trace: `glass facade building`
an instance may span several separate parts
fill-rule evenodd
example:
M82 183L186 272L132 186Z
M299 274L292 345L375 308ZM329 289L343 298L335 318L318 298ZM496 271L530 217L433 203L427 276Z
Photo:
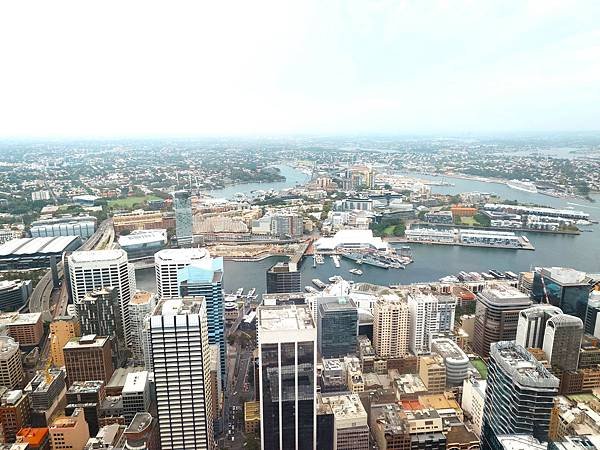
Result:
M304 305L282 305L278 306L261 306L258 311L259 378L261 415L261 436L264 450L307 450L316 448L316 331L309 308Z
M549 372L524 348L510 341L505 341L491 344L482 431L482 450L498 450L503 448L497 436L506 435L531 435L541 441L547 440L554 398L558 394L559 380Z
M204 296L206 305L208 326L208 336L209 344L215 344L219 346L221 381L223 385L226 383L226 352L225 331L224 312L223 279L223 258L219 257L205 261L201 266L192 264L178 271L178 284L181 297L191 297Z
M318 347L320 355L324 358L336 358L356 353L357 343L358 319L358 314L357 307L351 299L339 298L334 301L326 302L321 302L318 307Z
M578 317L585 322L588 300L592 287L592 280L585 273L567 268L553 267L551 268L544 268L534 273L532 289L532 297L536 303L543 303L547 302L560 308L564 313Z
M173 193L173 205L175 213L176 229L176 233L177 241L179 246L190 246L193 242L193 219L191 201L191 195L189 191L181 190Z

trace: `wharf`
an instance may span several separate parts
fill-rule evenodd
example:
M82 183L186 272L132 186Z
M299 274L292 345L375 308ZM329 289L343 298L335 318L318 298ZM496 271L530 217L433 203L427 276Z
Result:
M394 243L422 244L429 245L461 246L466 247L487 248L494 249L517 250L527 250L534 251L535 247L531 243L526 241L521 238L520 239L521 246L517 247L513 246L502 246L487 244L464 243L459 241L450 242L446 242L423 240L411 240L404 238L391 237L386 239L387 242Z

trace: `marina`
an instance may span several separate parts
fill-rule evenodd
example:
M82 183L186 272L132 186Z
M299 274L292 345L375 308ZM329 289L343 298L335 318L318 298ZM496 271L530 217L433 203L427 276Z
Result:
M416 228L411 228L406 230L405 238L396 240L396 242L405 242L438 245L445 245L503 249L526 250L535 250L535 248L526 236L518 236L514 232L504 231L469 229L454 228L452 229L444 229L425 227L420 227Z

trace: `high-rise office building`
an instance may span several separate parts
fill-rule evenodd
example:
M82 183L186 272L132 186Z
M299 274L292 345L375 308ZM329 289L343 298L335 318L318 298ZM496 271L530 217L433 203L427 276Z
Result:
M438 302L438 316L437 320L438 324L438 333L446 333L454 331L455 319L455 314L457 303L456 297L445 295L436 297Z
M600 338L600 290L593 289L589 296L588 303L586 311L585 326L585 333L595 336L596 338Z
M542 348L544 339L544 335L547 321L552 317L558 314L562 314L560 308L547 304L535 305L529 308L522 310L519 314L516 337L515 342L525 348Z
M56 367L61 367L65 365L63 352L63 348L70 339L81 336L81 329L79 321L75 316L59 316L51 322L49 327L50 331L50 341L52 361Z
M190 248L186 249L167 249L159 251L155 255L155 270L157 294L158 299L175 298L180 296L179 282L178 275L180 270L192 264L202 267L209 266L212 264L209 252L204 248Z
M152 354L161 443L162 450L199 449L212 449L214 445L213 430L212 394L210 379L211 355L208 340L208 330L206 304L203 298L179 298L160 301L150 318Z
M357 343L358 321L358 313L357 308L352 299L340 297L335 301L319 303L318 310L317 326L318 334L318 347L320 355L324 358L337 358L356 353Z
M578 367L579 355L583 333L583 323L581 319L574 316L563 314L558 314L549 319L546 325L543 346L543 350L550 365L563 371L575 371Z
M271 218L271 234L272 234L281 238L292 238L302 236L303 232L303 219L302 215L289 213L288 214L278 213Z
M309 307L305 305L279 305L258 307L257 320L257 332L259 356L259 385L261 416L261 426L262 450L307 450L316 448L316 350L317 332Z
M548 435L551 414L554 398L558 392L559 380L547 371L527 350L513 342L504 341L491 344L484 411L482 437L482 450L493 450L502 448L498 441L498 435L514 434L531 435L540 440L546 440Z
M13 338L6 336L0 336L0 386L4 386L9 389L13 389L19 387L23 381L25 376L24 374L19 345Z
M273 293L280 293L301 292L301 274L296 265L292 263L278 262L269 269L266 274L266 290L268 294Z
M71 340L65 346L63 350L68 381L69 386L76 381L100 380L108 383L114 371L114 367L112 357L111 343L109 337L101 337L94 335L86 335Z
M185 190L181 190L173 193L173 207L175 212L176 230L176 234L177 242L180 247L190 246L193 242L193 218L190 192Z
M205 298L208 327L208 339L210 345L218 345L220 358L219 363L221 383L223 387L226 382L226 369L227 365L226 356L226 350L224 312L223 283L223 257L213 258L209 256L193 262L188 266L179 270L178 275L179 294L183 297L196 297L201 296Z
M145 324L145 320L151 315L156 303L156 295L147 291L137 291L133 296L129 304L129 315L131 327L132 330L136 330L136 332L131 334L130 347L132 358L137 362L144 362L144 344L142 331Z
M120 312L120 307L117 287L104 287L87 293L82 299L78 300L75 304L83 335L91 335L106 336L110 338L113 355L113 364L116 368L124 361L126 348L124 338L124 334Z
M490 345L495 342L502 341L513 341L516 337L519 313L523 310L531 306L531 299L515 288L501 285L493 285L478 294L477 298L473 342L473 349L480 355L485 357L489 356Z
M410 317L409 308L406 300L399 298L388 298L380 297L374 305L373 332L373 343L377 355L384 357L403 357L409 353L410 326Z
M556 267L549 268L542 268L534 272L534 278L532 288L532 298L538 303L543 303L547 302L558 307L566 314L573 315L585 321L586 313L589 295L592 289L593 280L584 273L570 268Z
M415 355L428 354L431 350L431 340L433 335L439 331L438 298L431 294L427 294L417 293L408 295L408 304L410 316L410 349Z
M129 311L128 306L136 287L134 266L128 263L127 254L122 250L95 250L93 251L76 251L67 257L71 294L75 304L82 299L88 292L105 287L115 287L118 291L121 318L126 344L129 346L132 332L129 320Z

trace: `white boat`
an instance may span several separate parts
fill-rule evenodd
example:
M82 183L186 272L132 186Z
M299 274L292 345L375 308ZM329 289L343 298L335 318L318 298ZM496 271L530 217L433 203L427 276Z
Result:
M306 286L305 289L308 293L319 293L319 291L313 287L311 286Z
M254 298L254 295L256 291L256 288L251 288L247 295L247 298Z
M322 289L326 287L327 286L324 282L317 278L311 280L313 284L317 286L318 288Z
M519 190L532 193L538 193L537 188L535 184L531 182L527 181L513 180L511 180L507 182L506 183L507 186L513 189Z
M337 255L331 255L331 257L333 261L336 268L339 268L340 266L340 257Z
M337 283L335 282L343 281L343 278L341 276L337 275L330 277L327 279L332 283Z
M243 288L239 288L236 292L236 295L239 296L237 297L242 296L244 290Z
M356 275L361 275L363 274L362 270L358 269L350 269L349 272Z

